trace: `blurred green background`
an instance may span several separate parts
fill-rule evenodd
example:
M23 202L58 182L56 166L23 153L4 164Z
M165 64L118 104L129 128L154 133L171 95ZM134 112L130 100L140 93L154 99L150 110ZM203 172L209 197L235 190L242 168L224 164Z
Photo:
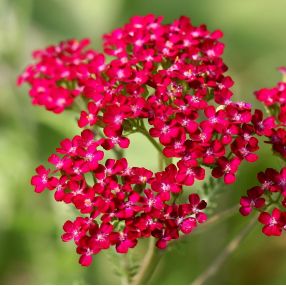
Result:
M31 51L70 37L91 37L95 48L100 48L102 35L123 24L133 15L152 13L165 16L165 21L171 21L181 15L189 16L195 25L206 23L210 29L222 29L225 35L223 40L226 45L224 61L229 65L229 73L235 81L235 99L256 103L252 92L262 87L274 85L281 77L275 68L286 64L286 0L206 0L202 1L182 0L155 0L151 1L137 0L68 0L64 1L0 0L0 193L0 284L108 284L121 283L114 273L112 263L120 263L120 259L103 253L98 254L89 270L80 266L72 244L63 244L60 239L61 227L64 221L71 216L71 211L63 205L54 203L51 194L45 193L40 196L34 193L30 184L30 179L37 164L44 162L62 138L72 136L78 131L70 114L54 115L31 105L27 92L27 87L18 89L15 84L17 76L31 60ZM215 284L286 284L286 236L278 238L265 238L260 232L258 224L237 250L207 283ZM156 274L151 282L159 284L189 284L221 251L226 243L250 220L235 213L231 218L213 226L201 234L191 235L186 243L166 251ZM237 183L229 188L220 198L220 203L217 212L236 204L244 191L256 183L255 173L269 166L278 168L279 164L272 156L267 146L260 151L260 161L254 164L246 164L241 172ZM132 164L156 168L156 162L151 161L156 154L141 137L133 137L131 148L127 155ZM142 254L144 246L136 252L139 259Z

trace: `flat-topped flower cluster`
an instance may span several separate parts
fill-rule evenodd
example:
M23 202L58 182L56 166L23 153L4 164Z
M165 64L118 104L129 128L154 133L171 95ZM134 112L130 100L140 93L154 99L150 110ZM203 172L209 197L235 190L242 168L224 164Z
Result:
M205 169L209 168L214 179L222 178L225 184L233 184L242 161L255 162L258 158L256 152L259 148L257 136L266 136L276 152L286 158L285 117L285 102L278 93L285 93L282 82L275 90L264 90L257 92L257 98L270 107L279 102L279 107L273 107L269 116L265 119L261 110L252 111L249 103L232 101L232 90L233 80L225 74L227 67L222 59L224 45L219 40L222 36L222 31L209 32L204 24L195 28L187 17L182 17L171 24L162 24L162 17L149 16L134 16L128 24L104 36L104 54L88 48L89 40L70 40L34 53L36 63L29 66L19 78L19 84L26 82L30 85L30 94L33 104L43 106L48 110L57 113L80 107L77 126L84 129L80 135L62 141L57 153L50 156L49 161L53 166L53 170L40 166L32 180L36 193L47 189L55 191L55 199L74 206L82 214L74 220L64 223L63 241L75 240L82 265L90 265L93 254L114 245L119 253L125 253L136 244L138 239L152 236L157 239L156 247L165 248L170 240L179 238L180 233L189 234L199 223L203 223L207 218L204 212L207 203L196 193L188 193L186 202L177 202L178 197L197 180L205 180ZM164 159L165 169L155 172L142 167L129 167L126 158L104 159L107 151L129 148L129 134L140 132L148 138ZM247 216L254 207L262 212L259 218L260 222L273 221L265 211L264 190L271 191L266 185L249 192L241 201L241 213ZM96 131L102 128L104 135L98 139ZM267 235L275 233L264 229ZM173 158L177 163L170 163ZM286 195L283 189L280 194ZM281 180L277 184L281 187Z

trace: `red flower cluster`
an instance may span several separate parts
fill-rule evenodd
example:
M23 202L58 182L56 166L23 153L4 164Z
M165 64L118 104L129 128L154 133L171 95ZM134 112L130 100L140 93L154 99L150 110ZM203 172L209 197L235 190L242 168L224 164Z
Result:
M80 262L84 267L91 263L93 254L114 245L118 253L125 253L136 245L138 238L144 238L152 236L156 238L158 248L165 248L170 240L179 238L179 233L189 234L199 223L203 223L207 218L202 211L206 206L206 202L201 200L197 194L190 194L188 203L176 204L170 202L171 194L182 190L182 185L177 182L176 177L180 175L173 164L167 167L165 171L154 174L145 168L129 167L125 158L117 160L107 159L105 164L100 164L105 154L99 149L103 139L95 140L92 131L86 130L79 136L75 136L72 140L66 139L61 142L61 147L57 149L58 154L50 155L49 162L54 165L54 171L48 170L41 166L37 168L37 175L33 176L32 181L36 192L41 192L47 189L55 191L54 195L56 200L73 205L83 216L79 216L73 221L67 221L63 227L65 232L61 238L65 241L74 240L77 246L77 252L81 255ZM88 180L87 174L91 174L92 179Z
M258 173L258 179L260 183L260 186L256 186L252 188L247 191L247 196L242 197L240 201L241 206L240 213L245 216L249 215L253 209L260 211L261 213L258 219L264 226L262 232L268 236L277 236L281 235L282 229L286 230L286 213L285 209L286 205L286 166L279 172L274 169L268 168L264 173L262 172ZM265 211L266 208L273 205L278 206L273 209L272 214Z
M258 219L264 226L262 232L269 236L274 235L276 236L281 235L282 230L286 228L286 214L285 210L286 206L286 169L285 167L279 172L269 167L265 172L266 173L260 172L258 175L258 179L261 185L252 188L247 191L247 196L243 196L240 201L241 206L240 211L242 215L249 215L254 208L261 212L261 213ZM252 120L253 126L255 127L257 135L262 135L267 137L269 140L264 142L272 144L273 151L282 157L283 162L286 158L286 132L285 128L286 124L286 119L285 115L286 109L286 82L279 82L275 88L265 88L261 89L255 93L257 99L263 103L266 107L271 116L264 120L262 118L262 112L256 110ZM273 209L271 214L267 211L270 207ZM282 73L285 68L281 68Z
M150 126L149 134L154 138L158 138L163 147L163 154L170 158L179 158L178 166L180 175L179 180L185 184L192 185L195 178L204 179L204 169L200 166L207 165L213 169L212 175L217 178L224 177L227 184L235 182L235 174L241 161L245 159L253 163L258 157L252 153L258 149L257 141L252 136L255 130L248 127L248 138L244 131L252 118L249 104L243 103L236 103L231 101L232 93L229 88L234 84L231 78L222 74L228 69L221 59L224 45L217 40L223 35L219 30L211 33L204 26L194 27L186 17L182 17L170 25L161 24L162 18L155 18L151 15L144 17L134 17L127 25L105 36L105 52L116 57L107 67L106 75L110 75L109 83L116 79L119 83L117 87L125 87L130 103L126 98L118 103L118 110L112 109L112 121L104 119L109 116L107 108L103 115L104 128L106 136L114 131L114 118L126 119L120 122L123 129L126 122L126 130L131 126L135 129L141 129L136 124L137 118L147 118ZM113 98L112 103L120 100Z
M232 101L232 79L224 74L228 70L221 57L224 46L219 40L222 36L222 31L209 32L204 24L195 28L187 17L182 17L171 24L162 24L162 17L149 15L132 17L128 24L104 36L104 53L113 58L107 63L103 54L85 48L89 40L71 40L35 53L37 63L28 67L19 78L19 84L26 81L31 85L30 94L33 99L33 104L45 106L48 110L58 113L71 107L78 96L86 106L80 113L77 124L81 128L103 128L104 137L95 140L92 131L87 129L71 140L63 140L57 154L50 155L49 162L56 167L52 172L40 166L32 180L36 192L41 192L45 189L55 190L55 200L71 204L82 214L88 215L65 223L63 241L74 239L82 265L89 265L94 254L115 244L117 252L124 253L136 245L138 238L155 236L158 248L165 248L169 240L178 238L180 232L189 233L200 223L206 221L206 216L202 211L207 205L197 194L191 194L187 203L175 204L173 198L182 193L184 186L192 186L194 182L205 178L205 167L210 168L213 178L223 178L225 184L235 183L237 172L242 161L255 162L259 157L254 153L259 149L257 136L265 136L269 138L275 150L286 157L286 131L281 127L285 122L285 84L281 83L275 90L262 90L256 93L259 99L275 110L279 101L279 111L264 119L260 109L252 113L250 103ZM138 131L147 136L166 158L176 158L176 164L170 164L163 170L155 173L144 168L129 167L126 158L108 159L103 166L104 151L116 148L128 148L130 142L127 136ZM241 214L247 215L255 208L263 210L268 189L261 186L248 190L248 195L241 200ZM275 217L280 229L283 213L280 219L276 218L279 210L275 210ZM264 212L259 221L271 221ZM276 126L277 118L282 122ZM279 185L282 196L281 183L274 182Z
M93 50L86 50L85 48L90 42L87 38L81 41L73 40L62 42L58 45L49 47L44 50L38 50L33 53L34 58L38 60L37 64L29 65L24 72L18 79L18 83L19 85L26 81L31 87L29 92L32 99L32 103L35 105L45 106L47 110L53 111L55 113L60 113L65 109L71 106L77 96L81 95L84 83L90 76L90 71L95 64L97 69L103 69L104 67L102 56ZM92 73L96 74L95 68Z
M282 126L286 126L286 82L278 82L278 83L275 87L271 88L263 88L256 92L255 91L256 98L269 108L270 112L275 114L275 115L280 122ZM284 69L282 68L281 67L282 74Z
M256 92L255 91L256 98L264 104L270 113L274 116L278 123L277 128L273 128L271 132L267 135L270 140L268 143L272 144L273 150L279 154L282 158L286 159L286 132L285 128L286 124L286 82L278 82L276 86L272 88L263 88ZM284 75L286 68L282 67L279 69Z
M146 118L151 128L149 132L152 137L158 138L163 147L163 154L170 158L180 158L178 165L181 174L180 181L192 185L194 178L204 179L204 174L201 165L206 165L212 168L214 178L224 177L226 184L233 183L240 163L244 159L252 163L258 158L254 153L258 148L257 140L253 136L258 129L261 134L269 130L269 120L262 121L262 113L251 115L250 104L231 101L232 93L229 88L234 84L231 78L222 74L228 69L222 60L223 44L217 40L223 35L220 31L210 32L204 26L194 27L188 18L182 17L171 24L163 25L161 17L155 18L152 14L144 17L133 17L128 24L104 37L105 53L117 57L108 63L104 63L104 56L95 52L81 52L86 40L81 44L71 41L38 53L41 57L39 63L27 69L20 79L25 78L32 86L32 90L37 89L37 81L48 77L49 85L57 86L59 82L76 82L85 98L89 99L86 111L82 111L78 123L80 127L97 125L103 127L106 137L103 146L107 151L117 145L126 149L129 145L129 140L124 136L133 132L146 132L142 125L142 120ZM58 66L58 60L64 68L69 70L69 77L63 79L61 70ZM251 119L255 122L258 128L251 127ZM67 49L71 55L66 57ZM79 65L69 64L76 61ZM39 99L41 95L37 94L35 98ZM42 95L49 101L48 96Z

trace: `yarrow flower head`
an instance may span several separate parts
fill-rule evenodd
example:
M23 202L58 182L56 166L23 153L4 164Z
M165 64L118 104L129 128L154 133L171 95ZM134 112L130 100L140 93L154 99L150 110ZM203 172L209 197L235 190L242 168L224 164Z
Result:
M262 111L256 110L252 118L252 121L255 133L260 136L264 136L268 139L265 143L271 144L274 155L278 155L285 165L280 171L268 167L265 172L261 172L257 175L260 185L252 188L247 191L247 196L243 196L240 202L241 206L240 211L242 215L246 216L250 214L254 208L260 212L258 219L259 222L264 225L262 231L266 236L280 236L285 229L286 205L285 191L286 181L285 177L286 175L285 161L286 157L286 133L285 126L286 96L286 86L285 81L280 81L274 88L263 88L255 92L256 98L263 103L265 108L270 116L263 120ZM283 75L285 80L285 67L279 68Z
M196 192L185 194L197 180L204 180L209 168L214 179L221 179L226 184L233 184L243 160L252 163L258 160L258 136L266 136L276 152L286 157L283 111L284 106L283 97L284 88L282 83L274 90L264 90L256 93L258 99L270 107L279 102L280 113L264 118L262 111L256 109L253 113L250 103L233 101L231 88L234 82L226 73L227 68L222 58L224 45L219 39L223 36L220 30L209 32L204 24L196 28L187 17L182 17L169 24L164 24L162 17L149 15L134 17L124 26L104 35L104 54L88 48L89 40L70 40L34 53L35 63L27 67L18 80L19 84L28 83L33 104L43 106L56 114L71 109L78 111L77 120L78 126L83 129L80 135L62 141L56 153L51 155L48 160L53 166L52 170L39 165L31 182L37 192L42 192L46 189L54 191L55 200L73 206L79 214L74 220L68 220L64 225L63 241L73 240L82 265L87 266L91 264L93 255L114 246L118 253L125 253L137 245L138 239L152 237L156 238L156 246L161 249L166 248L169 242L191 232L200 224L207 220L205 209L208 203ZM268 192L279 192L286 197L285 172L284 168L279 175L275 170L258 175L262 186L251 188L241 200L240 213L247 216L254 209L265 211ZM137 132L146 136L159 152L164 168L155 172L143 167L131 167L121 152L130 146L129 135ZM264 233L276 235L282 231L285 213L275 209L272 214L262 212L259 221L266 225ZM105 157L110 150L118 155L116 159Z
M286 167L283 167L279 173L276 169L268 168L265 172L261 172L257 175L260 185L252 188L247 191L247 196L243 196L240 201L241 206L240 210L241 214L245 216L249 215L254 208L260 212L258 219L260 223L264 224L263 233L268 236L278 236L282 234L282 230L286 230L285 224L286 210L285 211L286 203ZM276 206L270 214L266 207L272 205Z
M175 177L168 177L170 166L164 171L156 174L144 168L134 167L130 168L125 158L117 159L107 159L104 165L100 163L104 159L103 151L99 150L102 140L94 138L91 131L86 130L68 142L78 142L73 153L64 152L53 155L49 158L57 158L53 171L47 170L42 166L37 168L38 174L31 179L37 193L48 189L54 191L56 200L73 205L78 211L80 215L74 221L68 220L63 227L65 232L62 237L63 241L74 240L77 246L77 252L81 255L80 262L84 267L92 263L92 255L110 247L114 245L119 253L126 253L128 249L136 246L138 239L153 236L158 239L157 247L165 249L168 241L178 238L180 232L189 233L199 224L204 222L207 218L203 211L206 206L206 202L200 199L198 194L189 194L189 203L179 204L170 203L171 194L175 191L174 185L178 186L177 192L181 192L182 185L177 185ZM157 176L169 179L162 184L161 189L154 187ZM91 173L94 178L91 182L87 180L86 173ZM69 162L69 164L61 164L57 162ZM169 232L168 239L164 235ZM66 138L60 145L64 145ZM176 167L171 165L175 172Z

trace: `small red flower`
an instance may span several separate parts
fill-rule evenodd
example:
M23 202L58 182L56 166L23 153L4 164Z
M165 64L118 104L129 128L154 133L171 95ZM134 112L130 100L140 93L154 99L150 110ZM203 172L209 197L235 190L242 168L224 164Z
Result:
M179 169L176 178L178 181L178 182L188 186L192 186L194 183L195 179L202 180L204 179L205 175L205 170L197 165L198 164L188 164L182 160L178 162L178 165Z
M264 224L264 226L262 230L263 233L268 236L280 236L282 231L281 223L280 219L281 215L281 213L279 209L275 208L272 212L272 214L271 214L267 212L262 212L259 217L258 219L260 223Z
M239 210L241 214L245 216L249 215L252 211L253 208L260 209L265 206L265 199L260 196L262 196L264 192L263 191L260 187L253 187L247 191L247 196L243 196L240 200L240 204L241 206Z
M196 220L200 223L206 222L207 218L206 214L205 214L201 211L206 208L207 204L204 200L200 200L200 199L199 195L195 194L190 194L189 197L190 209L193 214L195 214Z
M224 176L224 182L227 184L231 184L235 182L236 178L235 179L235 174L237 171L241 161L236 157L230 160L224 157L220 157L217 161L217 167L214 168L212 172L212 174L215 178L219 178L223 176Z
M78 125L80 128L84 127L88 125L93 126L97 121L97 115L100 109L94 102L89 102L88 105L88 112L84 111L81 112L80 117L78 121Z
M52 177L49 177L50 170L45 168L45 167L41 165L35 169L38 175L33 176L31 180L31 184L35 186L35 192L39 193L44 191L46 189L52 189L57 185L57 181L56 178Z

